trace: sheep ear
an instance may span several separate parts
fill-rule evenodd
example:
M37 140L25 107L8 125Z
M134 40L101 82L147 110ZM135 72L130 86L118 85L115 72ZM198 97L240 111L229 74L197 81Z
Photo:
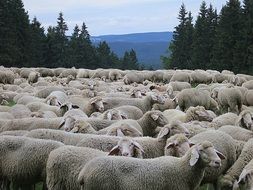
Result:
M123 120L124 119L128 119L128 117L124 114L120 114Z
M192 149L191 154L190 162L190 166L194 166L197 162L199 158L199 150L198 152L197 147L196 147Z
M221 159L226 159L226 156L217 150L215 148L215 151L220 158Z
M65 123L65 119L62 119L62 120L58 128L58 129L62 128Z
M97 102L97 98L95 98L91 99L91 102L89 103L94 104Z
M76 105L72 105L72 108L75 109L79 109L80 107Z
M158 117L159 119L159 114L155 113L153 113L152 115L151 113L151 118L155 121L157 121Z
M70 132L74 133L78 133L78 127L74 127Z
M142 153L145 153L142 146L137 142L133 142L134 146L139 149Z
M118 155L120 150L118 145L117 145L111 149L108 155Z
M191 147L195 145L193 142L189 142L189 146Z
M165 127L161 129L157 137L158 139L162 139L168 135L169 135L170 131L169 128Z
M158 101L158 97L157 96L152 94L151 97L153 101Z
M122 133L122 129L118 128L117 131L117 136L122 137L124 137L125 136L123 132Z
M169 143L165 148L167 149L172 148L176 145L174 144L176 143L173 142Z

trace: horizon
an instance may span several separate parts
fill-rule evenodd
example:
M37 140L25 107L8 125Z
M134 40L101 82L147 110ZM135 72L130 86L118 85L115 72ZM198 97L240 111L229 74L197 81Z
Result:
M137 2L134 0L94 0L90 2L87 0L67 0L63 2L60 0L44 0L43 2L31 0L23 0L25 10L28 11L30 20L35 16L47 31L48 26L55 26L56 24L59 12L62 12L69 30L65 33L70 36L73 32L73 29L76 24L80 26L84 21L91 36L112 35L119 35L132 34L156 32L166 32L164 31L172 32L174 31L174 27L178 25L178 14L181 4L184 3L186 7L187 11L191 11L195 21L202 1L196 0L181 1L175 0L141 0ZM227 0L206 0L207 6L211 3L213 6L219 13L222 6L226 4Z

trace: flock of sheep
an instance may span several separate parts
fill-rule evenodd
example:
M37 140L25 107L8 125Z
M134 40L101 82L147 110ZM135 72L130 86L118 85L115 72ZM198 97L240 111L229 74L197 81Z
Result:
M253 76L241 74L235 74L226 70L220 72L212 70L168 70L146 71L124 71L113 69L99 69L95 70L58 68L54 69L42 68L0 68L0 189L9 190L33 190L38 182L42 182L44 190L152 190L156 189L179 190L197 190L207 183L215 189L228 190L253 190Z

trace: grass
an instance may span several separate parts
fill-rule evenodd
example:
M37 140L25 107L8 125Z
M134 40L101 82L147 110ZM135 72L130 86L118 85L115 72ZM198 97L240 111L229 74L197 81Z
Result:
M4 105L11 107L15 105L16 103L13 101L8 101L8 103Z

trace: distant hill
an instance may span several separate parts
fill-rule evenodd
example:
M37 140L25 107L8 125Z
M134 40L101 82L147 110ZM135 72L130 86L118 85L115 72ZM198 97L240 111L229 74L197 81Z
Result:
M145 65L147 68L151 66L156 69L158 69L162 67L161 61L160 60L160 56L165 54L169 44L172 39L173 32L151 32L149 33L137 33L133 34L115 35L109 35L97 36L91 37L92 43L97 44L102 41L106 41L114 52L119 56L122 57L124 54L124 52L133 49L136 51L138 58L139 62Z

